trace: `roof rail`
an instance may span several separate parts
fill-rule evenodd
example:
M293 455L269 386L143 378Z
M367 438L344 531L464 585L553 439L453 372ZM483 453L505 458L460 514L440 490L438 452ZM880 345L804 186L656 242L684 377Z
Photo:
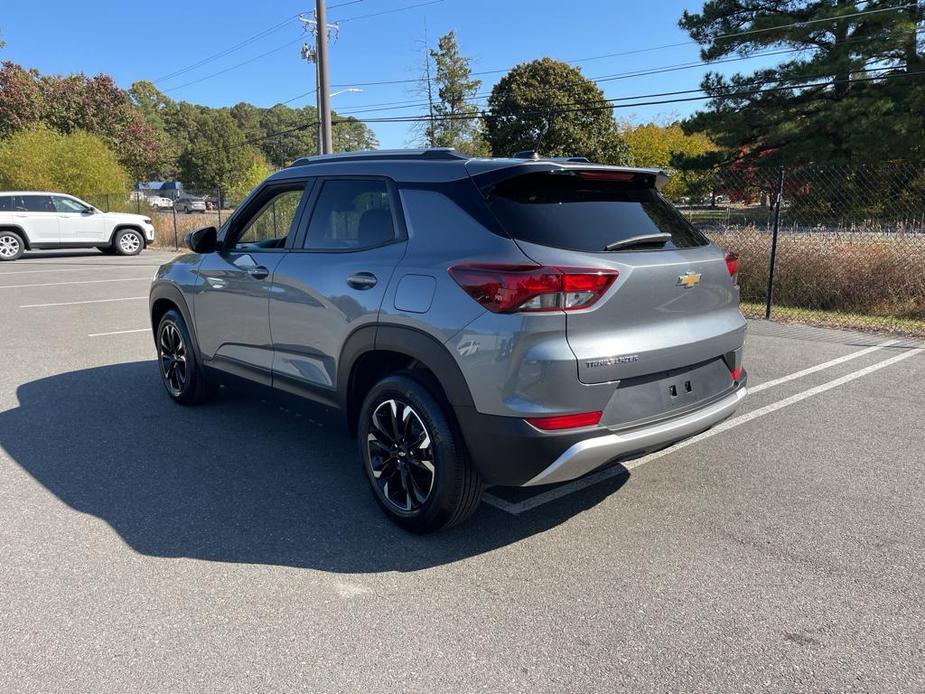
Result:
M327 162L370 161L387 160L421 160L464 161L470 158L452 148L430 148L423 149L373 150L301 157L292 162L289 167L303 166L316 163Z

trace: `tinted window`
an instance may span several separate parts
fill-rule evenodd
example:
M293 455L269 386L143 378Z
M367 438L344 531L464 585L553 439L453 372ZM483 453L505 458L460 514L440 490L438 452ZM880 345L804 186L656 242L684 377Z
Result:
M303 193L302 183L299 188L281 191L271 196L246 223L234 246L236 249L259 248L281 248L285 246L285 241L292 228L297 210Z
M651 245L647 248L682 248L705 245L707 239L689 224L686 219L645 182L637 182L628 174L626 180L602 180L574 172L558 173L531 173L500 182L491 190L488 203L502 225L513 238L547 246L584 251L603 251L608 245L633 237L655 234L670 234L670 242ZM632 246L632 250L639 250L643 246Z
M35 195L25 195L21 197L23 202L25 209L32 212L56 212L51 196Z
M386 182L381 180L329 180L324 183L316 203L304 245L309 249L337 249L354 250L378 246L393 240L395 236L388 188Z
M88 209L85 205L75 200L68 198L56 196L53 199L56 211L60 213L82 213Z
M12 211L12 198L9 196L0 196L0 212L8 211Z

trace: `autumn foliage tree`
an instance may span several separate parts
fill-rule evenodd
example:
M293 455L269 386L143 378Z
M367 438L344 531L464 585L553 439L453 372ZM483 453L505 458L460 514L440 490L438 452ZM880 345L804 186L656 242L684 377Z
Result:
M121 166L136 180L144 179L160 166L164 153L163 140L133 104L126 91L120 89L107 74L90 77L80 74L66 76L42 75L37 70L28 70L7 60L0 65L0 139L22 130L42 126L62 134L83 131L97 136L114 152Z

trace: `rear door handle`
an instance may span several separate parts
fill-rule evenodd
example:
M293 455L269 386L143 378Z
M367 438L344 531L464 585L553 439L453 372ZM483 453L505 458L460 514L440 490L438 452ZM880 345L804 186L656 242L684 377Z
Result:
M248 274L255 279L261 280L266 278L269 274L269 270L263 266L255 266L247 269Z
M346 281L348 285L355 289L362 290L373 288L377 284L377 280L376 276L368 272L360 272L348 277Z

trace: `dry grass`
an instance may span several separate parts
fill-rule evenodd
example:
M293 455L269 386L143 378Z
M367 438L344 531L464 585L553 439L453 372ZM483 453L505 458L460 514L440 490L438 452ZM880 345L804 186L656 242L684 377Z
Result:
M211 225L219 227L219 213L215 211L208 211L204 213L182 214L176 214L176 232L174 225L174 215L172 211L153 212L149 215L155 228L155 240L152 247L170 249L183 247L185 235L189 232L202 227ZM233 210L221 210L221 221L226 220Z
M782 233L779 239L775 276L774 307L794 315L802 311L824 311L846 316L865 316L882 324L925 320L925 235L917 233L826 232ZM765 303L771 241L769 231L753 227L730 227L710 233L711 238L721 246L739 253L741 259L740 282L743 302Z

